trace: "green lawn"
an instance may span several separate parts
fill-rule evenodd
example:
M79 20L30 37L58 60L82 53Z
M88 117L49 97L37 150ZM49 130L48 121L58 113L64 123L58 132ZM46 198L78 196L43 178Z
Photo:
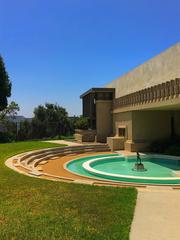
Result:
M134 211L137 193L135 189L131 188L98 187L94 186L72 184L42 180L25 176L17 173L7 168L3 163L8 157L24 151L49 147L60 146L56 144L38 142L20 142L22 143L0 144L0 239L5 240L31 240L29 239L38 240L52 240L56 239L61 240L129 240L129 233Z

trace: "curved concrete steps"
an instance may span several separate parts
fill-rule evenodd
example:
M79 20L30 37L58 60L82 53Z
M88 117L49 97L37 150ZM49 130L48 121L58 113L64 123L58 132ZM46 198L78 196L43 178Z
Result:
M29 175L39 176L44 175L42 174L44 173L37 169L37 166L42 162L43 162L56 159L61 156L65 156L71 154L87 153L92 152L110 151L110 149L108 145L104 144L98 144L94 145L89 145L62 147L53 148L49 148L41 150L32 151L27 153L22 154L15 158L15 162L13 162L14 167L22 167L20 168L27 170Z

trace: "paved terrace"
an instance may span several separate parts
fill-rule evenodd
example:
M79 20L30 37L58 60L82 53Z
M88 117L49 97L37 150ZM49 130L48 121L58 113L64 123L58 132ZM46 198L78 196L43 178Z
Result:
M167 187L159 188L161 187L149 187L145 189L138 189L138 195L134 218L131 228L130 240L176 240L180 239L180 229L179 225L180 219L180 190L173 190Z

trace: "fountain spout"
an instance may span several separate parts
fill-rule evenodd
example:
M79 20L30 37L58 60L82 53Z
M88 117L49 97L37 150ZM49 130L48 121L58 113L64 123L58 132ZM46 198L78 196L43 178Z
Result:
M137 163L141 164L142 162L139 152L135 153L137 154Z
M142 160L140 156L139 152L136 152L137 156L137 160L133 169L131 170L136 171L146 171L148 170L144 168L144 163L143 165Z

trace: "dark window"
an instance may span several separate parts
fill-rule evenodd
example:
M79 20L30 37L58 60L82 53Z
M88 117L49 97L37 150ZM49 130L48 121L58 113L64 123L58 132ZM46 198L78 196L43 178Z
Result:
M118 131L120 133L118 133L120 137L125 137L125 128L119 128Z

